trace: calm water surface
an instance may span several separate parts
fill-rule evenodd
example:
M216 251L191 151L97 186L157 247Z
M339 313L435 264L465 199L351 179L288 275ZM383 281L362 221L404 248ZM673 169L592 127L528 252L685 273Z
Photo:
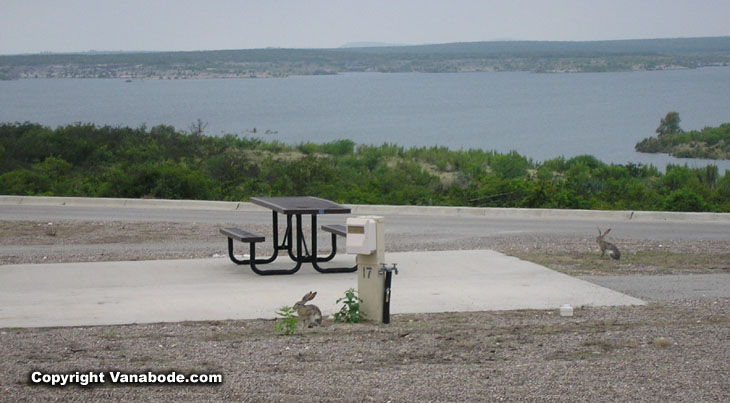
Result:
M32 121L53 127L76 122L131 126L166 124L185 130L198 119L208 123L207 134L230 133L292 143L349 139L361 144L396 143L405 146L446 146L453 149L480 148L505 152L513 150L539 161L560 156L593 155L605 162L653 164L663 169L667 162L703 166L710 162L730 171L730 162L678 159L662 155L641 154L634 151L634 143L653 134L661 119L668 111L679 111L685 131L730 122L730 68L708 68L693 70L611 73L556 74L500 73L421 74L417 73L391 74L368 73L264 79L142 80L130 82L122 80L68 79L0 81L0 122Z

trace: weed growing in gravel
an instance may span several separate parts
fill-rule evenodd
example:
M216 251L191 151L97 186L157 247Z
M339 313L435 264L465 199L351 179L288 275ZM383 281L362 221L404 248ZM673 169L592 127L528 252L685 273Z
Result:
M276 312L279 317L275 324L275 330L280 334L287 335L291 335L297 332L297 324L299 319L295 311L292 307L288 306L283 306Z
M345 296L337 300L336 303L344 302L343 305L339 312L335 313L334 318L335 322L356 323L363 321L365 317L364 313L360 309L360 304L362 301L356 294L356 292L352 287L345 292Z
M657 347L664 348L670 347L672 345L671 341L666 338L662 337L659 337L654 340L654 343Z

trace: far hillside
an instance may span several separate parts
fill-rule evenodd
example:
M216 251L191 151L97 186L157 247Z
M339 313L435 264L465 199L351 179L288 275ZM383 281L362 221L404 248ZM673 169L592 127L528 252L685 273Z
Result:
M0 56L0 79L43 78L98 78L155 79L277 77L296 75L334 74L349 72L468 72L501 71L558 72L594 72L694 68L709 66L727 66L730 61L730 37L691 38L572 42L526 41L499 41L408 46L351 47L332 49L262 49L174 52L46 54Z

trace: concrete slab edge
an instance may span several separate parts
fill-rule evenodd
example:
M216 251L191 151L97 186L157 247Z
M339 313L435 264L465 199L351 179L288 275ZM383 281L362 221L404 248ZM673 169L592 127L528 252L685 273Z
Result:
M503 208L424 206L362 205L347 204L355 215L428 215L451 216L468 216L492 218L527 219L581 219L615 221L666 221L730 223L730 213L697 213L645 211L626 211L554 209ZM263 208L248 202L180 200L143 199L66 197L0 195L0 205L37 205L91 207L167 208L209 210L250 211L268 211Z

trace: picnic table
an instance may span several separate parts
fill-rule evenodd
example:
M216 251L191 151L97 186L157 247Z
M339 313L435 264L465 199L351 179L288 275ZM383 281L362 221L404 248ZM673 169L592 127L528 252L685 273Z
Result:
M320 229L331 234L331 251L329 255L320 257L317 251L317 237L319 228L317 224L317 216L324 214L350 214L350 209L328 200L310 196L301 197L251 197L250 202L272 210L272 241L273 251L270 257L256 259L255 244L265 241L265 237L239 228L223 228L219 231L228 237L228 250L230 259L235 263L241 265L249 265L254 272L261 275L295 274L304 263L311 263L315 270L322 273L334 273L353 272L357 270L357 266L325 268L319 264L333 259L337 252L337 236L346 236L345 225L324 225ZM296 265L290 269L261 269L259 265L265 265L275 261L282 250L286 250L289 257ZM249 243L249 259L240 259L235 256L233 250L233 240ZM302 225L302 215L311 215L311 225L310 248L307 248L306 239ZM283 238L279 244L279 214L286 215L286 228Z

